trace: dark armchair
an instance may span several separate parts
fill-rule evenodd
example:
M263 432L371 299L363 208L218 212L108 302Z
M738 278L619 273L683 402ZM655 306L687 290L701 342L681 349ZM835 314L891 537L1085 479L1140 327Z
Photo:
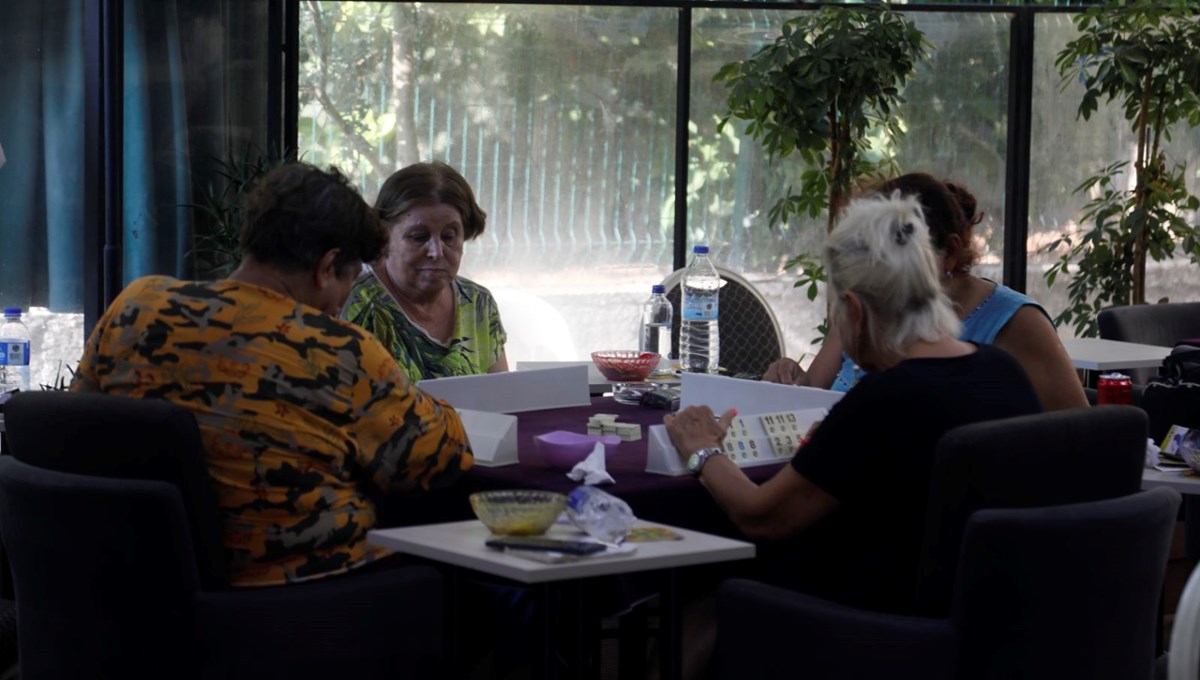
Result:
M947 617L919 618L869 612L751 581L732 580L725 583L718 594L718 633L715 663L717 678L787 678L826 679L911 678L925 680L971 680L1087 678L1091 680L1147 680L1152 677L1155 655L1155 622L1179 493L1161 488L1120 498L1063 506L981 511L972 516L965 535L951 613Z
M947 615L965 528L972 512L992 508L1024 508L1086 502L1126 496L1140 491L1144 463L1147 421L1145 413L1136 407L1110 405L1079 408L977 423L950 430L938 443L932 472L923 541L915 612L929 616Z
M229 589L224 577L218 529L194 418L187 410L164 401L56 392L20 394L5 406L12 456L0 457L0 531L12 566L18 610L21 677L391 678L440 676L442 669L442 581L437 571L427 566L392 568L276 587Z
M1112 307L1101 311L1097 319L1100 338L1136 343L1171 347L1185 339L1200 338L1200 302L1149 304ZM1152 369L1135 369L1130 371L1135 383L1143 384L1158 373Z

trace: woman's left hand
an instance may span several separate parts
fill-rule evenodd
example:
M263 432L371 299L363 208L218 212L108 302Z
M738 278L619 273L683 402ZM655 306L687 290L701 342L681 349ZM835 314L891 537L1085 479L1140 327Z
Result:
M708 406L690 406L678 412L664 416L664 423L678 453L685 461L693 452L710 447L721 448L726 432L737 413L735 409L730 409L717 418Z

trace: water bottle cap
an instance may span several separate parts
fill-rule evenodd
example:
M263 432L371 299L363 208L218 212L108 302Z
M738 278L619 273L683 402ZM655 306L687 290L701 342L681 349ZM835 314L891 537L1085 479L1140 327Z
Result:
M710 251L707 245L697 245L693 247L693 252L697 254L706 254Z
M18 307L6 307L4 310L4 316L21 316L22 312L22 308Z
M660 284L653 284L652 287L652 294L661 294L665 292L665 287Z

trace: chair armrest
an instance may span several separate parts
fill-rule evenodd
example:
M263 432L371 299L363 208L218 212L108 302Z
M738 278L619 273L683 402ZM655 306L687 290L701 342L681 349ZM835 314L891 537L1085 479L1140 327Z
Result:
M438 571L430 566L412 565L361 573L351 573L299 584L203 592L197 595L197 633L206 677L349 677L439 677L443 670L443 581Z
M900 677L918 677L924 680L952 679L956 663L957 636L949 621L886 614L857 609L754 581L735 579L724 582L718 594L718 631L715 665L718 678L741 678L802 677L807 680Z

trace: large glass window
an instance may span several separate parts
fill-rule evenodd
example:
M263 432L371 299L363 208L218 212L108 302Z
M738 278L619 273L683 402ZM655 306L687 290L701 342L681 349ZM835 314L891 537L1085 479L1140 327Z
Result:
M490 218L489 233L468 248L462 271L497 292L508 329L517 336L509 359L581 358L594 349L633 345L638 304L672 264L676 9L551 7L326 2L306 4L301 26L305 49L301 75L301 151L310 161L335 163L356 173L370 199L389 172L415 160L441 159L458 166L474 185ZM818 249L822 225L803 224L767 229L765 213L787 182L786 173L767 168L762 150L731 126L718 135L715 124L725 111L725 92L711 78L726 61L744 58L774 36L787 14L772 10L697 9L693 19L688 166L688 244L709 243L719 264L744 274L765 294L781 321L790 354L810 353L824 305L809 303L781 267L791 254ZM975 189L988 218L977 232L986 249L985 271L998 278L1003 242L1003 191L1008 35L1007 15L927 13L912 16L937 49L915 78L902 112L910 135L898 148L878 148L905 167L954 178Z
M370 202L389 173L415 161L442 160L454 166L468 179L488 216L486 233L467 245L460 273L492 290L509 334L508 361L577 359L594 350L634 347L641 303L672 266L677 11L665 8L513 6L307 2L300 21L302 34L300 152L307 161L336 164L356 176Z
M689 240L712 244L718 261L748 277L768 298L784 330L786 345L792 356L815 355L815 329L824 317L824 301L809 302L803 290L792 287L796 274L780 269L790 256L800 253L818 254L825 229L824 219L768 228L767 212L786 187L797 182L799 160L789 159L768 168L762 148L732 125L717 134L716 123L726 113L725 89L711 79L723 63L746 58L778 34L780 24L793 13L715 9L696 12L691 82L693 131L689 161ZM906 102L898 112L908 133L895 148L876 146L877 157L893 157L902 171L923 171L958 181L975 192L985 219L975 230L984 257L978 269L981 274L998 280L1003 257L1004 187L1007 93L1008 19L1007 14L916 12L907 15L934 45L928 63L921 65L904 92Z
M633 346L640 303L672 267L676 239L712 245L718 263L743 274L765 294L782 324L789 355L811 354L824 301L809 302L782 265L792 254L817 251L824 226L818 222L766 227L766 212L796 171L786 163L768 168L761 149L735 125L716 133L726 94L711 78L723 63L751 55L797 10L695 3L692 13L690 62L679 68L679 7L376 2L305 0L300 6L299 154L310 162L337 165L351 174L370 202L389 173L418 160L441 159L462 170L490 215L486 234L468 245L461 273L494 290L511 334L510 360L585 358L590 350ZM223 193L224 175L253 173L268 162L267 0L126 0L123 5L124 70L119 281L150 273L206 278L223 273L204 248L228 246L238 228L199 206L230 208L239 196ZM84 273L103 253L85 252L83 120L103 102L84 100L84 7L68 0L9 0L0 4L0 200L0 305L29 308L37 384L51 384L77 360L82 341ZM906 170L922 170L957 180L975 192L985 217L975 233L984 256L977 273L999 279L1004 253L1004 206L1011 8L1018 5L1084 5L1088 0L951 2L908 12L936 48L907 87L900 112L908 135L893 147L877 147ZM1105 103L1089 122L1076 119L1079 84L1062 85L1052 61L1074 33L1073 14L1054 10L1036 14L1027 290L1056 313L1065 306L1066 282L1047 290L1042 273L1054 259L1041 248L1062 233L1076 231L1084 197L1071 193L1096 168L1133 155L1127 121ZM1199 299L1200 282L1188 260L1149 265L1148 299ZM677 96L680 85L687 88L686 231L677 234L675 221ZM1169 147L1173 159L1189 163L1191 188L1197 191L1200 129L1178 130Z
M1134 161L1137 143L1118 105L1101 100L1099 108L1086 122L1075 115L1084 89L1078 82L1063 83L1054 64L1057 55L1077 34L1072 15L1051 14L1036 17L1030 197L1030 227L1027 248L1028 259L1027 290L1056 316L1067 306L1067 281L1061 279L1048 288L1043 274L1057 258L1045 248L1064 234L1083 232L1088 226L1078 222L1084 205L1091 197L1073 191L1097 170L1121 160ZM1148 303L1165 298L1175 302L1200 299L1200 277L1195 276L1195 266L1187 257L1179 256L1162 263L1147 261L1146 287ZM1188 189L1195 194L1200 186L1198 175L1200 159L1200 128L1178 130L1166 148L1172 162L1186 162L1190 170ZM1076 334L1070 324L1059 327L1060 336L1070 337ZM1124 181L1133 182L1127 174Z

